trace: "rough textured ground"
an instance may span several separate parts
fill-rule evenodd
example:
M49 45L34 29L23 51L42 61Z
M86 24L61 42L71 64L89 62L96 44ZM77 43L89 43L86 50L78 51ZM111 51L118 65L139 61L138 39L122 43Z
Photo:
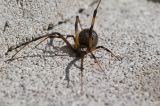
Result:
M104 51L100 50L96 52L96 55L100 61L103 68L104 68L107 75L104 75L99 68L94 62L90 55L86 56L84 64L84 70L85 74L84 83L84 94L80 96L80 60L76 60L76 58L71 51L68 51L59 39L54 42L55 46L61 45L59 48L55 47L55 49L48 47L45 51L46 42L40 45L35 49L31 51L31 48L35 46L38 42L33 43L25 48L22 52L21 52L15 57L23 57L6 64L4 61L10 58L15 52L11 52L9 55L5 56L8 46L10 47L33 37L40 36L47 33L57 31L66 34L74 34L74 28L75 16L79 15L83 25L83 27L89 27L90 25L93 10L96 6L93 0L0 0L0 106L160 106L160 4L145 0L103 0L98 11L98 15L94 29L96 30L99 35L99 45L103 45L111 50L116 54L122 57L121 62L112 57L110 65L108 64L109 54ZM65 80L66 72L68 73L71 81L68 89L67 86L67 81ZM69 21L61 25L56 26L58 22L62 21L67 19L71 19ZM55 27L51 30L47 32L48 24L52 23ZM78 13L79 9L84 9L84 12ZM4 29L6 21L8 22L8 26ZM55 53L65 56L54 56Z

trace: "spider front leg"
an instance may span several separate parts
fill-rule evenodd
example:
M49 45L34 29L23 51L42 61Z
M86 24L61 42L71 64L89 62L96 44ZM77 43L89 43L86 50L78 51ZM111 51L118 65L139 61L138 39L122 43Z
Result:
M82 31L82 26L80 22L79 16L76 16L75 27L75 39L74 37L75 41L74 40L75 43L74 48L77 49L78 48L80 44L79 43L79 39L78 26L78 22L81 28Z
M76 15L77 25L79 23L81 30L83 30L81 22L78 15L77 17Z
M91 24L89 31L89 36L88 40L89 44L89 49L93 48L92 47L93 40L92 33L95 22L96 17L97 13L97 11L101 2L101 0L99 0L98 4L95 10L94 11Z
M61 39L66 43L67 47L74 51L75 51L75 50L69 42L64 36L64 35L61 34L57 32L52 32L54 33L44 35L36 38L34 38L31 40L20 44L14 47L13 46L9 48L7 52L5 53L6 55L10 52L12 52L12 51L17 49L20 48L11 58L12 59L6 60L9 61L13 60L14 57L23 49L28 45L33 42L38 40L43 39L43 40L38 43L35 47L36 47L47 39L50 38L50 39L59 38Z
M74 35L68 35L67 34L66 39L71 38L72 38L75 43L75 39Z
M43 38L47 39L47 35L45 35L43 36L38 37L26 42L20 44L16 46L11 46L13 47L8 48L7 53L6 51L5 55L8 55L8 53L14 51L12 50L16 50L16 53L14 55L13 54L11 58L6 61L12 61L15 56L23 49L28 45L33 42ZM21 48L18 50L16 49ZM42 39L41 43L43 41Z
M53 46L53 40L55 39L51 38L50 38L48 42L47 40L47 43L45 47L45 51L46 50L48 46ZM68 38L72 38L75 43L75 40L74 35L66 35L66 41Z
M97 13L98 8L100 4L101 0L99 0L99 2L95 10L94 11L91 24L90 31L89 35L90 34L91 36L92 32L94 25Z

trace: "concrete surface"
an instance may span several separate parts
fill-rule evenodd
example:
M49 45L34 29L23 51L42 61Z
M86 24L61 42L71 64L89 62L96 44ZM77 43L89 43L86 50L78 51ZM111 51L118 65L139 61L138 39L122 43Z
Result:
M12 51L9 55L5 56L8 47L24 42L26 39L30 39L50 32L57 31L66 34L74 34L74 28L75 16L79 15L83 25L83 27L89 27L91 22L92 13L96 6L93 0L0 0L0 106L160 106L160 4L145 0L103 0L98 11L98 14L94 29L96 30L99 35L99 45L103 45L111 50L116 54L122 57L122 61L118 61L114 58L112 58L109 66L109 54L104 51L100 50L95 53L107 75L104 75L89 54L85 57L84 66L85 77L84 78L84 94L80 96L80 61L76 59L72 52L68 51L64 46L64 43L59 40L55 40L54 45L60 47L55 47L55 49L49 47L45 51L46 42L40 45L35 49L31 51L31 48L35 46L38 42L34 42L17 55L16 57L22 57L24 58L19 58L9 63L3 62L9 58L16 52ZM69 72L70 82L69 88L67 88L67 81L65 80L66 72ZM57 23L66 19L70 19L69 21L61 25L56 26ZM48 24L53 24L55 27L51 30L47 32ZM83 13L78 13L79 9L84 9ZM64 56L53 56L56 53ZM4 31L6 20L8 24Z

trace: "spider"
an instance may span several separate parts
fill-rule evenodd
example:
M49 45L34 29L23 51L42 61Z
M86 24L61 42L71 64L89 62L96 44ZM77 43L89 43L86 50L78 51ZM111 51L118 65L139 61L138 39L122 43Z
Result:
M82 26L80 22L79 16L76 16L75 27L75 35L65 35L58 32L53 32L49 34L44 35L39 37L33 38L30 40L20 44L16 46L11 46L6 53L6 55L10 52L14 51L12 50L17 50L16 52L14 55L12 55L11 59L7 60L9 61L13 60L16 55L23 49L28 45L33 42L41 39L41 40L35 47L49 38L50 40L50 44L54 43L53 42L53 39L58 38L63 40L61 41L64 41L68 48L72 50L76 55L78 57L81 59L81 68L80 66L81 74L81 87L83 84L83 80L82 82L83 76L83 66L84 56L90 53L92 57L93 57L95 61L102 70L105 73L101 66L100 65L96 57L92 52L98 49L102 49L110 53L112 57L113 56L116 57L119 61L120 59L120 58L112 53L112 51L107 48L103 46L97 46L98 41L98 37L97 33L93 29L96 17L98 8L101 2L101 0L99 0L97 6L94 11L90 28L87 28L83 29ZM70 37L71 39L72 37L74 41L74 45L70 45L72 44L66 39ZM78 30L78 23L81 28L81 30L79 33ZM18 50L16 49L20 49Z

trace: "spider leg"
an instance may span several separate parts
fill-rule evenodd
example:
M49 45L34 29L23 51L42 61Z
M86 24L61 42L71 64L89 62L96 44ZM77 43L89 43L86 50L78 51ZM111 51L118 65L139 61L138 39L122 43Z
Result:
M95 21L97 13L98 8L100 4L101 0L99 0L98 4L95 10L94 11L92 19L91 26L89 32L89 40L88 38L89 42L89 48L93 47L92 46L93 38L92 37L92 33Z
M102 46L97 46L96 49L100 49L101 48L105 50L110 53L111 53L111 57L112 56L116 57L119 61L121 61L120 57L117 56L113 53L112 52L112 51L107 48L106 48Z
M83 30L81 22L79 18L79 16L77 16L77 20L80 26L81 30Z
M74 48L76 48L76 50L79 46L79 42L78 29L78 18L79 20L78 16L76 16L75 27L75 43Z
M101 1L102 0L99 0L98 4L95 10L94 11L92 19L92 21L90 29L90 35L93 29L96 17L98 8Z
M81 30L83 30L82 25L80 21L79 16L76 16L75 27L75 36L74 40L75 38L74 42L75 42L74 48L78 48L80 44L79 43L79 37L78 34L79 36L78 31L78 23L80 26Z
M10 61L13 60L14 57L23 49L28 45L33 42L40 39L48 37L45 35L44 36L38 37L26 42L20 44L14 47L15 46L13 46L7 49L9 50L4 54L8 55L9 52L13 52L12 51L17 49L20 48L17 52L16 50L16 53L11 57L12 58L6 61Z
M106 75L105 71L104 71L99 62L95 55L94 55L92 51L90 51L91 54L95 61L98 65L105 75Z
M36 38L34 38L31 40L20 44L14 47L13 46L9 48L7 52L5 53L6 55L10 52L12 52L12 51L17 49L20 48L11 58L12 59L7 60L9 61L13 60L14 57L23 49L25 48L23 47L25 47L31 43L40 39L45 38L34 47L36 47L41 43L47 39L48 38L54 39L55 38L60 38L61 39L66 43L67 47L74 51L75 51L75 50L69 42L64 36L64 35L61 34L57 32L52 32L54 33L44 35Z
M36 48L37 48L38 44L39 45L47 39L49 38L47 37L42 40L37 44L35 44L37 45L33 47L32 50ZM29 54L31 52L30 50Z
M69 48L73 51L75 52L75 50L70 43L64 36L65 35L63 35L59 33L56 34L59 36L55 36L51 35L49 36L50 38L54 37L55 38L59 38L63 40L66 44L68 48Z
M27 44L23 46L17 51L16 52L11 58L11 59L8 60L13 60L14 57L24 48L29 44ZM8 54L8 53L7 52L7 54Z
M75 43L75 39L74 35L68 35L67 34L66 39L71 38L74 40Z
M55 39L51 38L50 38L45 47L46 50L48 46L53 46L53 40ZM74 36L75 35L66 35L66 39L71 38L75 41Z
M11 61L16 55L17 54L24 48L29 44L25 45L16 52L11 58ZM33 50L35 48L41 43L47 39L47 37L41 41L33 48L31 49ZM30 53L30 52L29 51L29 53Z
M51 38L50 38L45 47L45 50L48 48L46 47L53 46L53 40L55 39ZM66 39L71 38L72 38L75 43L75 40L74 35L66 35Z

